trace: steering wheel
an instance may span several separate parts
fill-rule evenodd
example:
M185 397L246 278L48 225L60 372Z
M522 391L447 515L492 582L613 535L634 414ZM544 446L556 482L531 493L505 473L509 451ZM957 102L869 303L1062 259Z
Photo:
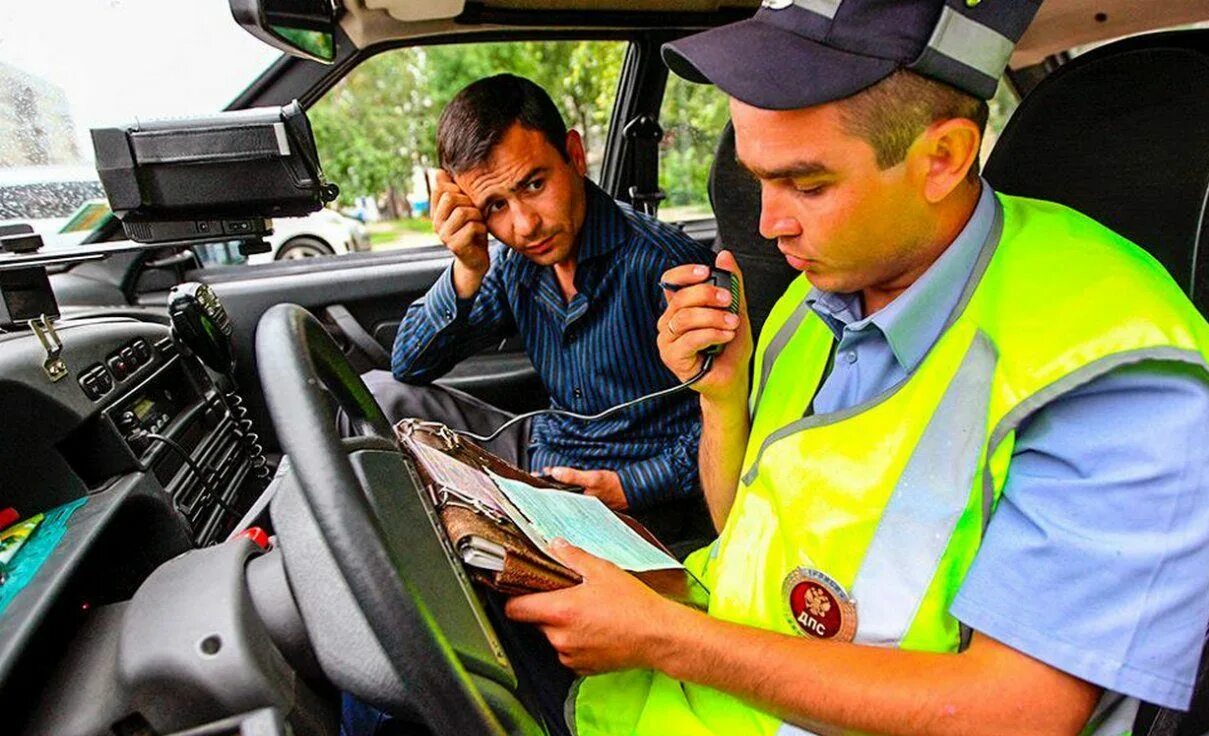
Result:
M373 478L373 484L397 484L398 488L362 488L337 429L332 399L346 412L355 427L383 448L399 453L387 420L362 381L316 318L300 306L280 303L266 312L257 327L256 350L264 395L283 449L289 456L300 489L313 512L343 578L395 671L411 685L417 711L433 731L454 734L506 734L504 729L468 675L438 625L437 618L425 604L393 552L382 519L373 512L365 494L399 503L419 503L415 494L402 487L406 480ZM416 530L392 529L402 535Z

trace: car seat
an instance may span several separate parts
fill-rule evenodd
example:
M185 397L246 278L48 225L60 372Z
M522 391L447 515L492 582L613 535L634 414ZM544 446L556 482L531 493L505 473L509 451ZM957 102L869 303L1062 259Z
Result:
M747 304L754 338L758 336L771 308L798 272L789 266L774 242L759 235L760 189L757 180L740 166L736 159L734 130L729 120L721 135L709 176L708 189L710 201L715 213L717 228L714 250L728 249L733 253L743 273Z
M1095 49L1058 68L1025 97L999 138L983 174L998 191L1059 202L1087 214L1144 247L1163 264L1204 315L1209 307L1209 283L1206 265L1209 231L1206 207L1209 196L1209 29L1157 33L1126 39ZM1181 736L1209 732L1209 661L1203 652L1192 704L1189 713L1143 704L1131 732L1136 736Z
M1165 32L1130 38L1095 49L1060 67L1026 96L998 140L985 167L984 177L1000 192L1060 202L1090 216L1151 252L1167 269L1204 315L1209 307L1209 281L1206 266L1209 231L1206 206L1209 195L1209 29Z

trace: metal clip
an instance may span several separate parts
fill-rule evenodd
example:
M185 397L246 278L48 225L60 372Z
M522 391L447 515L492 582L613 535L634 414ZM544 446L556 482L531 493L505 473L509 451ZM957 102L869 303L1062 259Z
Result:
M52 383L60 380L66 376L69 371L68 367L61 357L63 344L53 325L53 321L43 314L38 319L30 320L29 324L41 343L46 353L46 358L42 367L47 377Z
M423 431L442 440L446 451L452 450L461 444L459 435L441 422L429 421L416 418L407 418L400 421L396 426L400 428L403 435L409 437L418 431Z
M438 427L434 433L444 441L448 450L461 446L461 436L452 430L447 425L437 423L433 423Z
M462 506L499 524L510 521L507 516L502 514L487 506L479 500L448 486L437 484L438 489L437 498L437 506L441 507L447 505Z

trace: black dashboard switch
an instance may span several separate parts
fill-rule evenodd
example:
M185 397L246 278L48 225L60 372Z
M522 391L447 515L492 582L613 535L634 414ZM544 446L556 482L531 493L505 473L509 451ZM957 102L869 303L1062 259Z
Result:
M89 373L82 376L78 379L82 389L87 397L93 401L99 400L105 393L101 388L95 373Z
M130 368L131 371L138 368L142 362L136 356L132 348L128 347L120 350L120 355Z
M102 366L98 366L95 372L95 376L102 393L107 393L113 388L114 382L112 377L108 371Z
M129 374L130 370L129 366L125 360L119 355L114 355L107 358L107 363L110 370L118 381L124 380Z
M152 350L145 340L139 339L132 345L132 349L137 359L141 362L146 362L150 360L152 356Z

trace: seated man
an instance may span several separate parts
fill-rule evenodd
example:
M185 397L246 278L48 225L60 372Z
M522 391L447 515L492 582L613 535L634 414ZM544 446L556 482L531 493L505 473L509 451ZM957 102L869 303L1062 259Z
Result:
M738 160L761 182L761 230L801 273L771 311L749 375L752 340L746 320L734 331L716 306L717 290L683 266L664 276L678 286L660 323L661 355L678 376L695 372L702 348L724 336L727 346L697 388L703 408L700 477L721 537L688 560L712 590L709 615L669 602L606 561L557 542L553 552L585 578L572 589L513 598L505 609L511 619L540 625L564 663L583 675L568 704L569 724L576 734L825 734L1129 733L1140 699L1177 709L1189 706L1209 609L1209 457L1203 445L1209 426L1209 327L1169 275L1139 248L1084 216L1060 205L998 194L977 176L977 159L994 83L1037 3L847 0L840 2L766 2L753 19L674 42L664 53L675 72L709 79L730 96Z
M381 370L365 378L390 419L416 415L487 436L510 415L462 393L428 384L466 357L518 333L556 408L589 415L677 383L660 360L654 338L664 301L658 277L674 265L710 263L712 254L675 228L619 204L586 178L585 152L578 132L568 130L548 94L529 80L505 74L477 81L459 92L440 116L437 147L442 169L434 193L433 226L455 260L426 295L408 308L393 346L392 377ZM548 414L516 426L487 447L517 464L579 486L614 509L636 512L659 535L686 536L684 513L644 514L664 503L693 497L704 521L695 466L700 424L695 394L685 391L637 405L597 423ZM489 233L504 244L489 250Z

